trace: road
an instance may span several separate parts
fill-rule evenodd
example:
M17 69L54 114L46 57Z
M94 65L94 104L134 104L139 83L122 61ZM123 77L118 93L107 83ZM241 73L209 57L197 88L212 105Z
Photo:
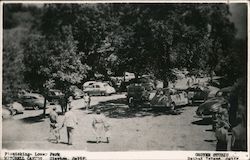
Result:
M39 115L44 111L40 110L26 110L24 114L15 116L11 119L3 121L3 143L2 145L4 149L45 149L76 150L74 149L92 151L128 151L171 150L207 150L214 151L216 141L210 125L205 121L194 117L197 106L187 106L179 109L180 113L179 115L171 115L167 112L163 110L147 108L140 108L136 110L130 109L126 104L125 94L126 93L103 97L92 97L91 105L95 108L100 108L107 119L111 126L111 142L98 144L94 143L95 139L93 134L91 125L93 113L92 110L86 111L82 106L82 99L74 101L75 105L74 112L78 119L79 123L74 136L74 143L71 147L65 144L67 140L66 133L66 129L62 127L61 134L61 142L57 144L48 141L49 133L49 118L42 119ZM63 117L61 114L59 117L61 122ZM49 113L49 109L45 112Z

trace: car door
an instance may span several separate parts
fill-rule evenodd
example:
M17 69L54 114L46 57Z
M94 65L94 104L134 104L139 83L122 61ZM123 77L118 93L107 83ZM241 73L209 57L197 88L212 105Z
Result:
M94 94L97 95L101 95L101 86L98 84L96 84L94 88Z
M88 93L90 94L88 95L95 95L95 85L93 84L94 85L89 85L84 91Z
M193 100L194 98L194 100L198 100L202 99L202 90L201 89L197 87L195 90L196 90L194 96Z
M24 96L22 99L22 105L27 108L28 107L30 107L31 106L32 98L31 96Z
M194 88L191 88L191 87L187 89L188 97L190 99L192 99L194 97L195 93Z
M173 103L174 101L175 105L180 105L179 101L180 103L179 99L179 95L174 92L170 92L170 96Z

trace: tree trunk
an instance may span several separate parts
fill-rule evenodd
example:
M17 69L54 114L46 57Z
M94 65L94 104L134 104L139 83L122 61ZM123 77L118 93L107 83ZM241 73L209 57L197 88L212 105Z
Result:
M212 84L213 80L213 70L211 69L209 73L210 73L210 81Z
M44 98L44 102L43 111L43 118L47 117L46 116L46 104L47 100L48 99Z

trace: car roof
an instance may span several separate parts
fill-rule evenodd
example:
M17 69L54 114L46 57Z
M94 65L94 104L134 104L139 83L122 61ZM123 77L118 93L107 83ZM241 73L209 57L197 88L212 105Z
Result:
M83 86L89 85L89 83L96 83L98 81L88 81L84 83Z

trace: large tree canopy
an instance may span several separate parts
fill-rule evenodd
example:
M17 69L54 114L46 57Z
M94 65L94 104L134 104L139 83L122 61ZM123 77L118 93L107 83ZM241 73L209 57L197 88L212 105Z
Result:
M45 4L39 8L17 4L8 4L4 5L4 34L4 48L4 90L18 87L10 87L9 82L15 81L15 83L26 84L32 89L37 90L41 90L46 86L54 87L64 89L73 84L77 85L81 84L85 81L95 77L95 74L101 74L108 78L110 73L118 75L126 71L133 72L137 75L148 74L153 74L158 78L166 82L176 79L170 70L174 68L201 69L211 73L215 72L219 75L228 77L232 82L239 77L245 74L246 63L241 63L241 58L246 56L246 43L235 39L235 29L233 24L229 20L230 12L227 4L139 4L111 3L109 4ZM16 27L21 27L25 28L27 25L31 32L22 32L23 36L14 37ZM23 21L18 21L16 17L17 13ZM12 75L16 75L19 77L16 81ZM15 61L16 66L10 65ZM232 75L228 72L234 71Z

